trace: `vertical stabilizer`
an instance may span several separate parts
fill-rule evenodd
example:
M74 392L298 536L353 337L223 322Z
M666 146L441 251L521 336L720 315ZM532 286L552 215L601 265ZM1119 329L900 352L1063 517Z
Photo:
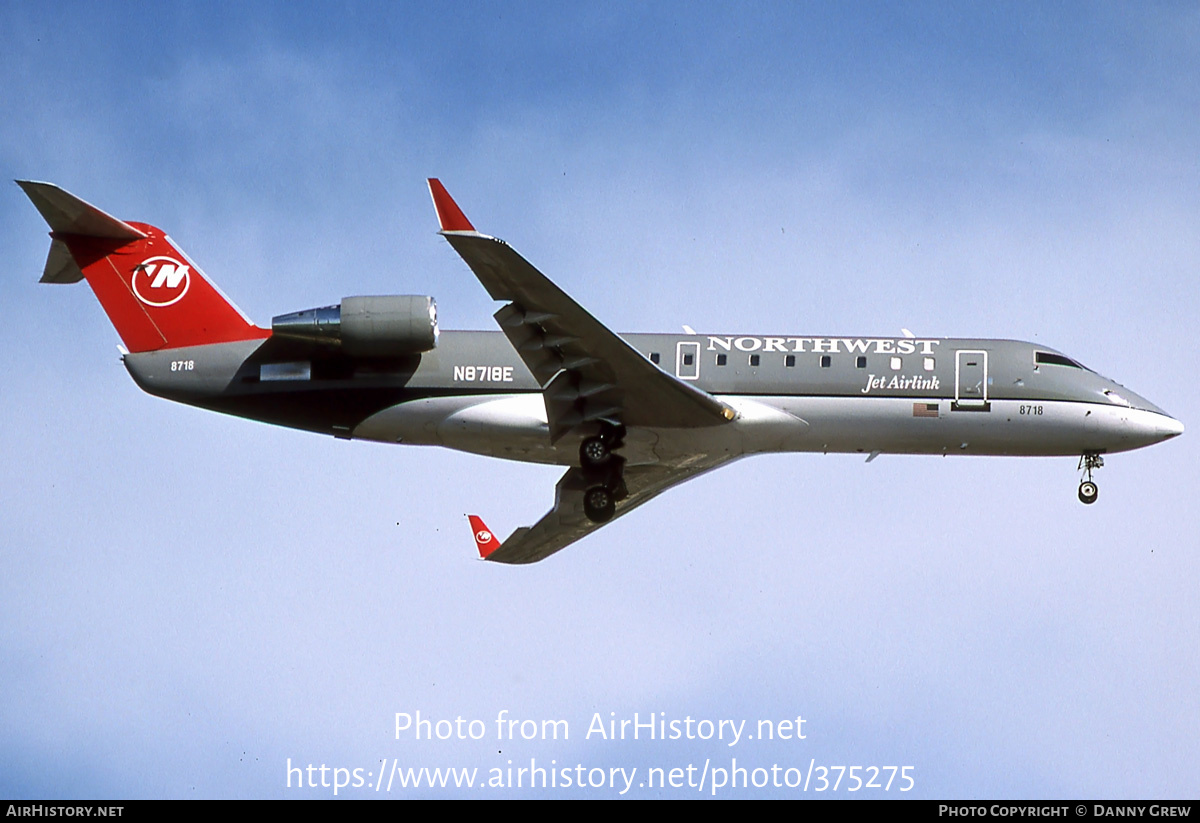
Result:
M85 277L129 351L136 352L269 337L270 331L256 326L213 285L196 265L161 230L146 224L125 222L115 218L52 184L17 181L51 228L52 244L41 282L73 283Z

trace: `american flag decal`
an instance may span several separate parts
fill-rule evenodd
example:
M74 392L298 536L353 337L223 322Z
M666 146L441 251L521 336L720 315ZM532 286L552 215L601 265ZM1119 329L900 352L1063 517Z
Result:
M939 416L938 409L939 407L937 403L913 403L913 417L927 417L936 418Z

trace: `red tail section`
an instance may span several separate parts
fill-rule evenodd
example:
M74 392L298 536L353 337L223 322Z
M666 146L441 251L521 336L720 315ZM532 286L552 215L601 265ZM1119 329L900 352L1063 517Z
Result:
M256 326L225 298L200 270L161 230L148 225L132 223L134 227L146 233L147 237L114 248L111 242L97 238L52 234L55 239L64 242L129 350L135 352L269 337L270 332Z
M20 182L51 228L53 241L44 282L73 282L83 274L128 349L136 352L270 337L270 331L256 326L237 309L160 229L144 224L122 222L51 184ZM77 268L75 272L60 252L64 246Z

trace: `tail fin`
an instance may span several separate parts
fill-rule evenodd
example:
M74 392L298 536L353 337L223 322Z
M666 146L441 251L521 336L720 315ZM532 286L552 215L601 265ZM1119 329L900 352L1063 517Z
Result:
M51 228L52 245L41 282L74 283L85 277L129 351L136 352L270 337L270 331L256 326L213 285L196 265L161 230L147 224L122 222L52 184L27 181L17 181Z

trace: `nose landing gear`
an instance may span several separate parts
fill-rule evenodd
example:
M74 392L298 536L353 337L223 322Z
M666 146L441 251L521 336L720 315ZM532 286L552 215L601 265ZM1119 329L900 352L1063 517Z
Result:
M1098 487L1095 482L1085 480L1080 483L1078 494L1080 501L1085 504L1089 504L1094 503L1098 496Z
M1096 452L1085 452L1081 456L1077 469L1082 471L1086 474L1079 484L1078 497L1083 504L1091 504L1095 502L1098 496L1098 487L1092 477L1093 470L1101 468L1104 464L1102 456Z

